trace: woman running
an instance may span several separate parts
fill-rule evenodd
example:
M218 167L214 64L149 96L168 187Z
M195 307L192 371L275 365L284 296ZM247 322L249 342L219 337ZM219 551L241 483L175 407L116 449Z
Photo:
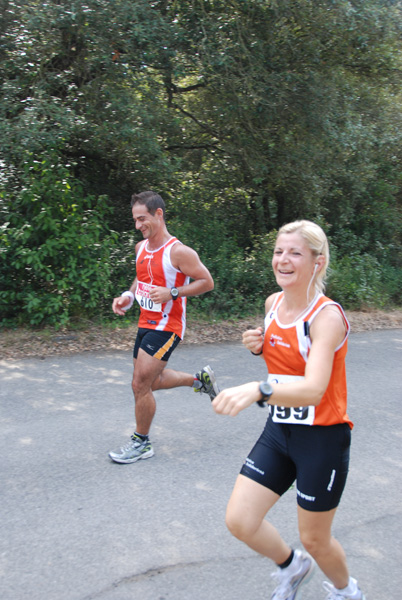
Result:
M278 584L270 600L295 600L300 586L310 578L316 562L330 581L323 584L328 593L327 600L366 600L356 581L350 577L343 548L331 533L332 524L347 478L352 423L347 414L347 394L345 364L349 324L341 306L323 295L325 276L329 261L328 241L322 229L310 221L302 220L285 225L278 232L272 263L276 280L282 291L269 296L266 301L265 327L245 331L242 342L254 355L262 354L270 374L266 382L254 382L224 390L212 401L216 413L234 416L255 402L269 404L269 416L262 434L247 458L238 477L227 508L226 523L232 534L260 554L273 560L278 567L274 575ZM265 518L269 511L296 480L299 535L306 552L292 549Z

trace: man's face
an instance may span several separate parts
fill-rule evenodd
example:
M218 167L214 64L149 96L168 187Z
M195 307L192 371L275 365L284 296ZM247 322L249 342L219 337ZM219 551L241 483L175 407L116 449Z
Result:
M135 226L137 230L141 231L144 239L149 239L156 233L160 230L161 225L163 222L163 212L160 208L156 210L155 215L151 215L148 210L146 206L138 203L136 203L132 208L132 213Z

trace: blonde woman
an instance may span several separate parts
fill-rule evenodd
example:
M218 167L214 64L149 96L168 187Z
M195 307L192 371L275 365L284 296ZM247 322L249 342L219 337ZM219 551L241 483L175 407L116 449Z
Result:
M323 584L328 593L327 600L366 600L356 581L350 577L343 548L331 533L332 524L347 478L352 423L347 414L347 398L345 362L349 324L341 306L323 295L325 276L329 261L328 241L322 229L310 221L302 220L283 226L278 233L272 261L272 267L281 292L269 296L265 304L266 314L264 327L245 331L242 343L254 354L263 356L269 372L267 381L250 383L222 391L212 403L216 413L234 416L255 402L269 404L269 415L264 431L247 458L238 477L227 508L227 525L232 534L256 551L272 560L278 566L274 576L278 583L271 600L295 600L300 586L308 580L316 562L330 581ZM297 507L300 539L306 551L294 550L284 541L277 530L264 517L295 480L297 488Z

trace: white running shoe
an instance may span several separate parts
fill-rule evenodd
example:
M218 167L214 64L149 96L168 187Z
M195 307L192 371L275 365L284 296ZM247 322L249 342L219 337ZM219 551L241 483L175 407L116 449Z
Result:
M326 600L365 600L365 597L358 586L356 580L350 577L350 581L355 585L355 591L351 593L346 591L346 593L342 590L337 589L334 585L328 582L323 582L323 587L328 593Z
M211 367L207 365L197 373L195 375L194 387L193 388L195 392L200 392L208 394L212 403L215 397L219 394L220 390L216 380L216 377Z
M118 463L132 463L142 459L145 459L153 456L154 452L150 441L141 439L138 435L133 434L131 437L129 442L118 450L109 452L109 457L114 461Z
M295 600L300 586L305 583L311 578L315 565L314 560L306 553L299 550L295 550L292 562L289 566L283 569L278 568L276 572L272 574L272 577L278 581L278 585L271 596L271 600Z

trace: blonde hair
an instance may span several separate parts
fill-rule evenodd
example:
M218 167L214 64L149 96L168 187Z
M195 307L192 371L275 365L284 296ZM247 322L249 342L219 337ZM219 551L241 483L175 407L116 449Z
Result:
M278 230L278 235L297 232L301 235L309 247L313 255L317 257L322 255L325 259L322 267L315 276L314 284L317 292L323 293L325 289L325 279L330 258L328 241L325 233L320 226L308 220L299 220L284 225Z

